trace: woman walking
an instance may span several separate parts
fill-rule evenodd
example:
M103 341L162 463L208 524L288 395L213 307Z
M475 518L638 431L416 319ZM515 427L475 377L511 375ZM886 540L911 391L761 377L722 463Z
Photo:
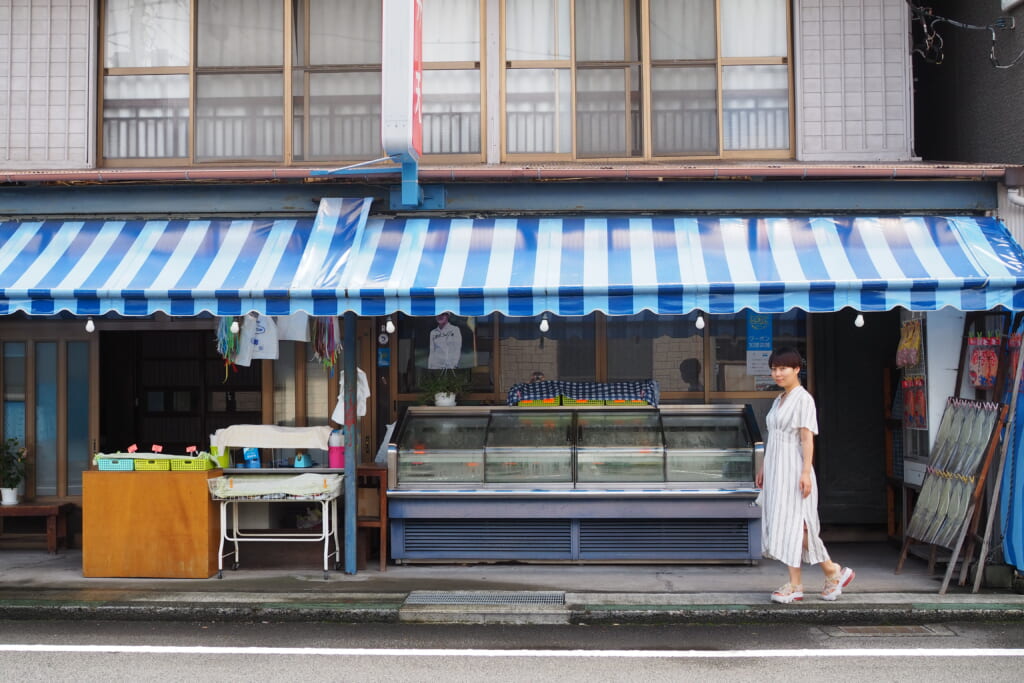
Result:
M854 578L855 572L832 561L820 537L820 523L817 510L818 493L813 466L813 438L819 432L814 399L800 384L799 374L803 359L795 348L779 348L769 356L769 366L773 380L784 391L775 399L766 419L768 433L763 470L757 473L756 484L762 490L759 500L763 510L762 541L762 556L778 560L787 566L790 580L771 594L772 602L790 603L804 599L801 563L820 564L825 576L822 599L835 601Z

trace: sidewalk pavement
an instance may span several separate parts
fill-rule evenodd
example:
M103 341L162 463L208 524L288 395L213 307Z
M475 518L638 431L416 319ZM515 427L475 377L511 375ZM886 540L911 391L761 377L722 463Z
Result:
M320 563L245 567L225 571L223 579L163 579L87 578L81 575L81 550L68 550L52 556L42 550L0 549L0 619L127 619L138 620L486 623L722 623L913 624L971 620L1024 621L1024 596L1006 588L971 591L971 582L960 588L956 572L946 595L938 594L945 567L939 564L936 575L928 575L927 562L910 555L900 575L894 573L900 551L891 544L830 544L833 559L856 569L856 578L835 603L820 599L821 573L816 567L804 567L806 597L801 604L771 604L768 593L787 579L783 565L767 560L754 566L662 564L446 564L390 566L382 573L375 564L352 575L333 570L325 581Z

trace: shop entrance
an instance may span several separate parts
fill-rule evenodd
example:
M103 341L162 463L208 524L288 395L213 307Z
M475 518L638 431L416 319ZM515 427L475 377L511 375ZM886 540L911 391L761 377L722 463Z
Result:
M261 364L258 360L250 367L227 367L217 353L212 330L111 331L100 333L100 375L101 379L100 446L102 452L124 451L130 444L137 444L140 451L148 451L153 444L160 444L166 453L184 453L188 446L207 447L211 435L216 429L234 424L258 424L262 422Z
M857 532L870 533L875 525L882 530L887 520L884 430L884 369L893 363L899 339L900 321L898 311L869 314L863 328L854 327L855 311L845 309L830 315L814 316L816 399L819 411L819 431L815 464L819 487L819 513L823 524L842 525L857 525Z

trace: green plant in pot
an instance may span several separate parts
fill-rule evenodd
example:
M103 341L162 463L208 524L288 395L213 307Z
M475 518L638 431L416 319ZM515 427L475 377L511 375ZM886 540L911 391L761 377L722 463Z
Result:
M421 393L421 403L425 404L446 405L454 405L454 399L469 387L469 378L468 371L455 369L442 369L440 370L428 370L420 377L419 386ZM438 395L447 395L439 398Z
M2 490L2 503L8 505L17 503L17 489L23 480L25 475L26 449L17 438L8 438L3 442L0 454L0 490Z

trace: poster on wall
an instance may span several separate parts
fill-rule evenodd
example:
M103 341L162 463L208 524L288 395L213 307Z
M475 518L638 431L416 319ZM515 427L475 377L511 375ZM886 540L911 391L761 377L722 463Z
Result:
M746 318L746 374L755 378L755 385L759 390L763 387L774 388L775 384L771 379L768 361L772 351L773 333L771 316L748 311Z
M928 409L925 376L907 376L902 380L901 385L903 400L903 422L905 428L915 430L928 430Z

